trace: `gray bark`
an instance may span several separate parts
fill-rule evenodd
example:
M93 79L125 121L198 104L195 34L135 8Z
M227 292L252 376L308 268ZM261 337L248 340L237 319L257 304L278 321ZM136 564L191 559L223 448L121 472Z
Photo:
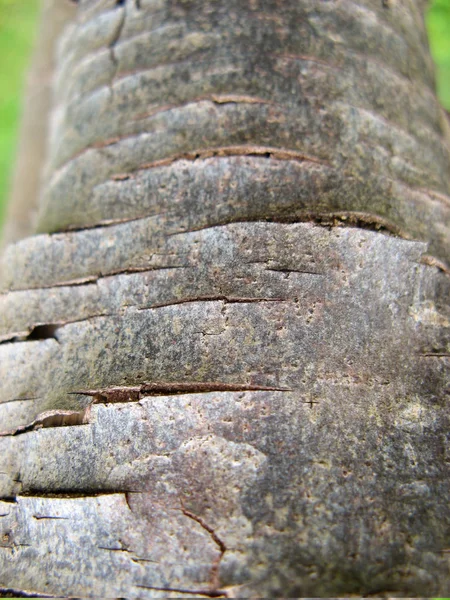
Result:
M36 234L9 246L4 252L0 304L0 587L4 594L137 598L210 596L244 597L369 595L386 596L444 596L450 593L449 551L450 543L448 412L450 341L449 273L450 201L449 125L437 102L422 16L423 1L225 0L83 0L59 44L50 140Z

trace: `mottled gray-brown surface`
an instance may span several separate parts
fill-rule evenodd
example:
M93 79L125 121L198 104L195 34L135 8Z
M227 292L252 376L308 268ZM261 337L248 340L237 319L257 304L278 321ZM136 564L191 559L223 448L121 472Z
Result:
M420 1L406 0L283 0L83 0L58 46L54 105L37 233L9 246L3 254L0 317L0 594L146 598L158 597L445 596L450 594L449 422L450 296L450 157L448 124L435 98Z

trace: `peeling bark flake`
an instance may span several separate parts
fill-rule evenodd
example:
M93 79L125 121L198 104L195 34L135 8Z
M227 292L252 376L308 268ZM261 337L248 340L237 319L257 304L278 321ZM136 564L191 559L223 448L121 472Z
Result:
M89 424L90 412L90 406L81 411L61 410L46 411L38 415L36 419L29 424L19 427L15 430L12 431L0 432L0 437L11 436L17 435L41 428L52 427L76 426Z

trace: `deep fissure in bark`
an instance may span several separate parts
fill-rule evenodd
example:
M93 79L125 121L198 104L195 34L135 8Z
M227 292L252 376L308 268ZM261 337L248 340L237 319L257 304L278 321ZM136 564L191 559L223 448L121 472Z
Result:
M248 384L234 384L222 382L154 382L152 383L145 383L138 386L125 386L106 388L99 390L78 390L69 393L72 394L93 396L95 404L122 402L136 402L147 396L158 396L192 394L215 392L236 392L259 391L279 391L283 392L292 391L290 388L280 387L261 386Z
M51 595L41 592L20 589L0 587L0 597L7 598L55 598L56 596ZM79 1L77 0L71 0L74 1Z
M52 410L39 414L35 420L29 424L22 426L11 432L0 432L0 437L13 436L29 432L37 429L49 427L64 427L84 425L89 423L90 408L88 407L80 411L66 410Z
M58 341L57 332L59 325L57 324L45 324L34 326L33 328L27 336L24 341L31 341L51 339Z

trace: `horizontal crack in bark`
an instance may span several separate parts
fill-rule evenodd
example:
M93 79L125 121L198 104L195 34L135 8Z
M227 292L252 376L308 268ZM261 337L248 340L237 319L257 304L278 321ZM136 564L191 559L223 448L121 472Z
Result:
M59 343L59 339L57 335L58 329L67 325L84 322L103 317L117 317L120 313L100 313L76 319L63 320L53 323L35 325L24 332L7 334L0 336L0 344L24 343L38 341L43 341L47 339L53 339ZM141 307L131 306L139 311L150 310L194 302L207 302L220 301L226 303L252 303L275 302L286 302L290 299L280 297L266 298L234 297L220 296L206 296L192 297L180 300L175 300L164 303L157 303ZM267 269L275 271L279 269Z
M53 339L57 342L60 343L57 333L58 329L66 325L83 322L102 317L113 317L118 315L118 313L99 313L91 316L87 316L82 318L69 320L63 320L55 323L39 324L34 326L28 330L28 334L20 335L15 334L7 338L5 335L0 338L0 344L25 343L39 341L43 341L49 339Z
M283 392L292 391L291 388L256 385L244 384L235 384L220 382L155 382L153 383L145 383L138 386L119 386L92 390L88 389L69 392L70 395L85 395L94 397L93 404L119 403L130 402L137 402L146 396L159 396L217 392L242 392L265 391L281 391Z
M0 296L15 292L35 290L42 290L63 287L78 287L80 286L96 284L98 280L119 275L123 275L141 273L148 273L154 271L161 271L173 269L179 269L190 268L192 265L172 265L168 266L150 266L120 269L103 274L94 275L83 278L61 281L63 282L56 282L50 285L22 288L7 289L0 292ZM101 229L110 225L101 225L99 226L89 227L80 229L68 230L64 233L74 233L90 229ZM47 235L61 235L61 233L56 233L54 234L44 234ZM140 219L132 219L136 220Z
M359 211L338 211L317 213L308 211L297 213L291 216L287 215L277 215L257 216L253 218L239 218L204 224L199 226L167 233L168 236L183 233L188 233L230 225L240 224L267 223L294 224L299 223L313 223L318 226L329 227L356 227L381 232L386 232L407 239L411 239L410 235L399 227L383 217L370 213ZM94 230L100 230L149 218L155 215L149 214L130 218L104 221L82 226L71 226L40 234L51 237L63 234ZM100 278L123 273L130 273L171 268L185 268L191 265L176 266L131 268L114 271L104 274L89 276L72 280L71 285L81 285L85 283L94 282ZM66 282L49 286L43 286L37 289L67 285Z
M261 104L275 106L282 106L273 101L254 96L233 94L213 94L211 95L206 95L191 99L183 104L176 104L156 105L153 109L130 118L130 121L135 122L143 120L169 111L182 109L202 102L210 102L217 105L232 104ZM129 137L129 136L115 138L116 142ZM81 155L78 152L76 156ZM144 131L140 133L146 133ZM98 147L96 145L92 147Z
M0 587L0 597L10 597L15 598L13 597L24 598L56 598L57 596L50 595L45 593L39 592L32 590L26 590L15 588L10 588Z
M128 171L129 173L169 165L180 160L186 160L190 161L203 160L214 157L247 156L269 158L279 160L293 160L303 162L311 162L329 167L329 163L318 158L307 155L294 150L267 146L240 145L232 146L215 147L196 150L189 152L177 154L161 159L140 165L134 169Z
M43 428L54 427L66 427L86 425L90 424L91 408L93 404L136 403L145 397L154 396L164 396L203 393L224 392L246 392L269 391L288 392L293 391L291 388L245 384L236 384L220 382L155 382L153 383L145 383L138 386L114 386L97 389L84 389L67 392L68 395L79 395L90 396L94 399L87 407L80 411L68 410L51 410L40 413L31 423L17 427L16 429L0 432L0 437L12 437ZM17 401L22 399L13 399Z
M114 552L127 553L132 553L132 551L126 548L116 548L108 547L98 546L98 549Z
M325 274L320 272L304 270L288 268L279 268L274 267L270 268L266 268L265 270L271 272L278 272L286 274L297 273L301 274L305 274L321 276L325 276Z
M152 559L140 557L130 557L130 558L134 563L149 562L147 563L159 564L159 561L154 560Z
M175 300L170 302L150 305L138 308L139 311L166 307L189 303L200 302L222 302L226 304L240 303L244 304L249 303L284 302L290 301L289 299L280 297L267 298L259 297L255 298L247 297L230 297L222 295L217 295L215 296L204 296L192 297L179 300Z
M120 313L100 313L77 319L62 320L55 323L41 324L35 325L26 332L6 334L0 337L0 345L24 343L53 339L60 343L57 333L58 329L67 325L84 322L103 317L117 317ZM206 296L192 297L180 300L175 300L164 303L157 303L141 307L134 307L139 311L150 310L189 303L198 302L209 302L220 301L226 303L254 303L277 302L288 302L289 298L276 297L270 298L232 297L219 295L217 296ZM286 272L281 269L266 269L275 271ZM319 275L319 273L311 273Z
M90 406L80 411L64 410L52 410L41 413L30 423L11 431L0 432L0 437L19 435L36 429L50 427L59 427L85 425L89 423L90 413Z
M190 590L179 588L149 586L141 584L142 585L135 585L134 587L151 590L158 591L173 592L183 594L191 594L195 596L202 596L211 598L228 597L228 594L223 590L216 590L214 591L197 589L199 590Z
M269 146L249 145L237 145L201 148L186 152L182 152L139 165L124 172L111 175L111 179L118 177L129 176L138 171L168 165L179 160L203 160L214 157L241 156L254 156L279 160L295 160L303 162L311 162L329 167L332 166L326 161L294 150ZM121 142L147 135L147 131L141 131L135 134L109 138L103 141L96 142L82 149L58 167L53 176L66 167L72 162L91 150L99 150L100 152L104 149L121 143ZM162 110L157 110L150 114L134 120L138 121L179 107L165 106ZM214 102L210 100L212 104L237 104L237 101ZM258 104L272 104L269 102L258 102Z
M72 490L68 489L64 490L60 490L57 492L53 492L30 488L9 499L10 502L17 503L19 498L37 498L60 499L74 499L99 498L105 496L115 496L119 495L123 496L128 493L143 493L142 491L136 490L122 490L124 489L116 490L103 491L81 490ZM5 498L1 498L1 501L5 501Z
M214 105L239 104L257 104L275 106L283 106L275 102L257 97L242 95L227 95L214 94L196 97L182 104L176 104L154 105L154 108L144 113L139 114L130 117L130 121L135 123L159 115L176 110L181 110L203 102L208 102ZM58 166L53 175L66 167L73 161L84 155L87 152L94 149L102 149L116 144L122 141L129 140L149 133L145 130L131 134L127 134L115 136L107 139L91 143L79 150ZM78 102L76 95L69 103L69 106ZM108 86L112 92L112 87L113 81ZM118 80L115 74L113 79ZM136 72L129 72L128 74L133 74ZM97 90L92 90L91 94Z
M51 515L33 515L33 518L37 520L71 520L67 517L55 516Z
M396 225L384 218L374 214L364 212L350 211L338 211L340 212L318 213L305 212L293 215L283 215L260 217L252 219L238 219L232 220L222 223L208 224L186 229L182 229L167 233L167 237L200 231L216 227L222 227L228 225L259 223L274 223L287 224L312 223L320 227L325 227L330 229L336 227L346 227L364 229L397 236L407 240L412 239L410 234Z

